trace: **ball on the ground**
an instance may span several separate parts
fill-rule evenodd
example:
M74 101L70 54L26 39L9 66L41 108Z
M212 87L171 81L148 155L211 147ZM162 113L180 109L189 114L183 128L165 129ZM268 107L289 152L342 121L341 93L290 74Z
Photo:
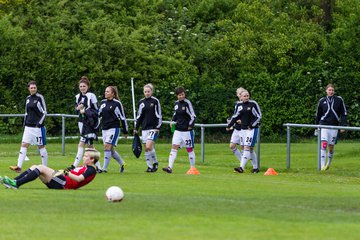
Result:
M105 194L106 198L109 202L118 202L122 201L124 197L124 193L122 189L120 187L116 186L112 186L108 188Z

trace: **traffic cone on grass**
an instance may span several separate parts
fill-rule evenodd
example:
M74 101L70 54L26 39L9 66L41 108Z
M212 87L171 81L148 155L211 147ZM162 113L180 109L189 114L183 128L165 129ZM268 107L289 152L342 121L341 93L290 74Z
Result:
M194 175L198 175L201 173L194 167L192 167L185 173L187 174L191 175L189 174Z
M275 168L268 168L266 172L265 171L264 175L278 175L278 173L273 169Z

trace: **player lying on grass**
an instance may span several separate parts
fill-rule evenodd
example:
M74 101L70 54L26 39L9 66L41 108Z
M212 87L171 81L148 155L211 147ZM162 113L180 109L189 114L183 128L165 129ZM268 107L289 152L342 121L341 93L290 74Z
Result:
M83 166L74 169L70 171L69 169L61 170L54 170L46 166L42 165L34 165L13 179L6 177L0 177L0 181L5 187L15 189L19 188L22 185L38 178L50 189L76 189L81 187L89 183L95 178L96 174L96 168L95 163L100 159L100 153L95 149L91 148L87 148L83 157Z

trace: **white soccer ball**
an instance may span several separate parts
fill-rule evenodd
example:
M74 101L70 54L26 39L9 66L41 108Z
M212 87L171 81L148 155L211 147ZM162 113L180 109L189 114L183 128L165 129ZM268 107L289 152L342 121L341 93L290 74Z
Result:
M118 202L122 201L124 197L124 193L120 187L116 186L112 186L108 188L105 194L106 198L109 202Z

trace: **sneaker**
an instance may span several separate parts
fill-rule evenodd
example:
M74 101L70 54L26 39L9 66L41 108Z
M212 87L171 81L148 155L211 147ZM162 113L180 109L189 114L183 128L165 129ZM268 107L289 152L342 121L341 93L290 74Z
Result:
M163 168L162 170L168 173L172 173L172 169L169 167L165 167L167 168Z
M155 172L158 170L158 162L154 162L156 163L153 163L153 169L152 167L154 173Z
M257 167L256 169L252 169L251 172L252 173L259 173L259 169Z
M123 173L126 166L125 162L122 166L121 164L120 171L120 173Z
M237 167L239 168L234 168L234 172L243 173L244 171L242 167Z
M149 172L150 173L155 172L154 169L153 169L149 167L148 167L146 171L144 172Z
M329 165L325 165L322 169L321 167L321 171L327 171L329 169Z
M21 172L21 168L17 166L10 166L9 169L18 173L20 173Z
M18 187L16 183L16 180L11 179L6 176L1 179L1 183L7 188L18 189Z

